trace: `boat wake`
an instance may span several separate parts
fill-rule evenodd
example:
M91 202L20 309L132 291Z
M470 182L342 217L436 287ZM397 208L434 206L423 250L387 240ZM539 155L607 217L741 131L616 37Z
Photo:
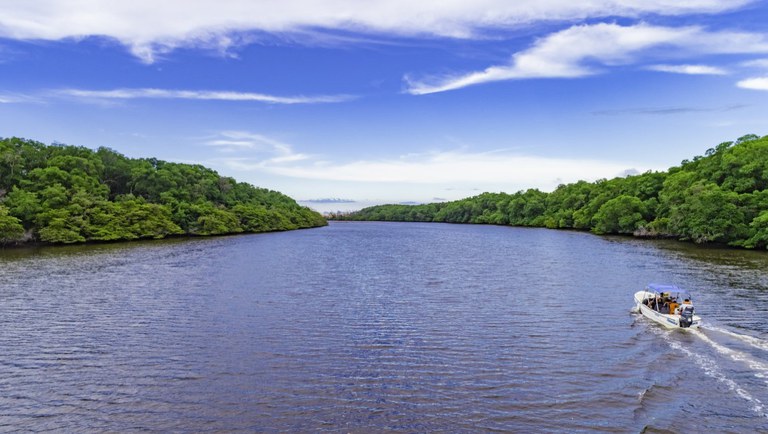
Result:
M735 381L724 374L720 366L715 359L701 354L696 353L680 342L673 340L665 333L665 338L672 348L685 354L695 362L704 372L708 376L726 385L730 390L743 399L751 404L751 409L756 413L762 417L768 418L764 404L757 398L753 396ZM689 332L694 332L698 336L703 336L700 332L692 330ZM733 351L721 346L720 347L729 351ZM711 344L719 345L710 340ZM708 339L704 335L705 341Z
M752 336L738 333L722 328L715 326L711 326L707 324L705 329L727 335L734 338L739 340L755 348L760 349L764 351L768 351L768 341Z
M694 334L720 354L730 357L732 360L746 364L751 370L755 371L755 375L761 378L766 378L768 375L768 364L754 359L749 354L736 350L727 347L714 341L700 331L694 330L690 330Z

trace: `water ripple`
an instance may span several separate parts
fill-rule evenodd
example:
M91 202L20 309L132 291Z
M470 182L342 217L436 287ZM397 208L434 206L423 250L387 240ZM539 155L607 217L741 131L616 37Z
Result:
M230 237L0 252L0 432L30 431L99 432L169 431L198 432L428 432L633 432L678 429L680 418L688 418L691 431L765 431L766 330L755 310L768 311L765 257L683 249L678 245L535 229L425 224L339 223L315 230ZM649 281L683 282L698 290L696 302L709 324L700 334L670 333L629 313L632 292ZM722 267L724 273L713 278L712 267Z

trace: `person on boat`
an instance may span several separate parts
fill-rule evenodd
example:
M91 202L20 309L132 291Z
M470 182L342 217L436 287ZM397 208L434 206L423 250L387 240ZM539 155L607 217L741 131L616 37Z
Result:
M651 307L655 310L660 312L662 308L664 301L664 299L663 294L656 294L656 296L652 303Z
M669 301L668 306L668 312L671 314L677 314L678 312L678 308L679 304L677 302L674 298Z
M684 310L688 309L693 310L693 307L691 302L689 298L685 298L683 302L676 308L675 313L678 314L682 314Z
M680 306L680 310L681 312L685 309L689 307L692 309L693 307L691 302L689 298L685 298L683 302Z
M683 323L684 319L688 324L689 327L692 324L694 311L694 308L692 304L689 299L685 299L683 303L679 308L679 313L681 317L681 325L684 326Z
M667 292L662 292L657 300L658 304L658 306L657 310L661 313L666 314L670 313L669 306L670 294Z

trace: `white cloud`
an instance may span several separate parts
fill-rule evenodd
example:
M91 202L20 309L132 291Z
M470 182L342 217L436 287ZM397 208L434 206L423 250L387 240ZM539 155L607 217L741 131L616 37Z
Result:
M463 0L390 0L386 1L332 0L320 2L313 0L164 0L160 2L153 0L80 0L76 2L63 2L59 0L27 0L0 2L0 38L57 40L95 35L113 38L128 46L132 53L148 63L153 62L158 54L183 46L205 47L223 50L238 41L238 34L254 31L283 34L311 29L351 30L357 32L402 35L424 35L446 37L471 37L484 31L548 20L577 20L596 17L619 16L638 17L647 14L677 15L689 13L715 13L740 7L752 1L748 0L596 0L585 2L566 0L478 0L470 2Z
M211 100L228 101L241 101L260 102L274 104L299 104L334 103L348 101L355 98L350 95L291 96L278 96L247 92L223 91L179 90L175 90L148 88L131 88L127 89L99 90L71 89L64 89L53 91L53 95L85 99L108 100L137 99L142 98L167 99Z
M349 162L334 162L308 158L290 160L242 158L217 159L217 163L237 171L260 171L287 177L323 181L414 184L468 184L517 185L521 188L535 187L551 188L562 182L574 182L581 179L590 180L620 176L631 168L646 170L630 164L584 159L563 159L521 155L505 152L492 152L474 153L462 151L450 151L403 156L395 159L375 160L361 160Z
M756 60L747 61L742 63L742 66L749 67L768 69L768 59L754 59Z
M323 210L352 209L384 202L392 203L407 200L430 202L437 196L453 200L477 194L483 191L503 191L511 193L530 188L551 191L560 184L583 180L592 181L602 178L610 178L657 168L631 161L607 161L592 159L551 158L524 154L511 150L501 150L489 152L473 152L467 149L408 154L389 158L348 160L299 152L291 144L260 134L243 131L224 131L203 139L204 144L216 150L216 154L204 160L206 165L238 179L260 185L269 179L269 185L297 198L348 197L361 202L349 205L306 203L314 208Z
M630 64L636 61L640 54L656 49L676 49L683 54L702 54L768 53L768 37L759 34L728 32L708 32L699 27L672 28L641 24L630 26L601 23L599 24L574 26L540 39L529 49L513 54L510 64L493 66L480 71L453 76L418 79L406 76L409 93L418 95L453 90L477 84L505 80L539 78L566 78L581 77L596 74L606 67Z
M713 66L705 65L690 65L692 64L674 65L660 64L648 67L648 69L656 71L674 73L692 75L724 75L728 73L725 69Z
M768 76L764 77L758 77L742 80L737 83L737 86L741 88L747 89L768 91Z
M242 157L226 159L233 168L246 163L254 168L258 168L305 160L310 158L308 155L294 152L291 145L260 134L242 131L223 131L203 142L204 144L224 152L234 152L247 153L249 157Z
M38 103L42 102L37 98L29 95L15 93L0 93L0 104L25 103Z

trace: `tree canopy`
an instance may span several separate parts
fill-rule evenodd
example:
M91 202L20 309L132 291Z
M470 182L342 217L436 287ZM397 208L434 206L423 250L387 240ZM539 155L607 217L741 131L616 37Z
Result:
M48 146L39 142L17 138L0 139L0 244L40 241L54 243L69 243L161 238L171 235L211 235L288 230L320 226L328 223L320 214L296 203L293 199L278 192L256 187L221 176L215 171L199 165L172 163L150 158L132 159L103 146L95 151L88 148L58 144Z
M418 205L379 205L348 214L331 215L331 219L438 222L491 224L589 230L601 234L630 234L647 237L666 237L702 243L721 243L748 248L768 249L768 135L762 138L750 133L732 142L725 142L707 150L704 156L698 156L664 172L653 172L592 182L583 181L561 185L551 192L530 189L512 194L488 193L456 201Z

